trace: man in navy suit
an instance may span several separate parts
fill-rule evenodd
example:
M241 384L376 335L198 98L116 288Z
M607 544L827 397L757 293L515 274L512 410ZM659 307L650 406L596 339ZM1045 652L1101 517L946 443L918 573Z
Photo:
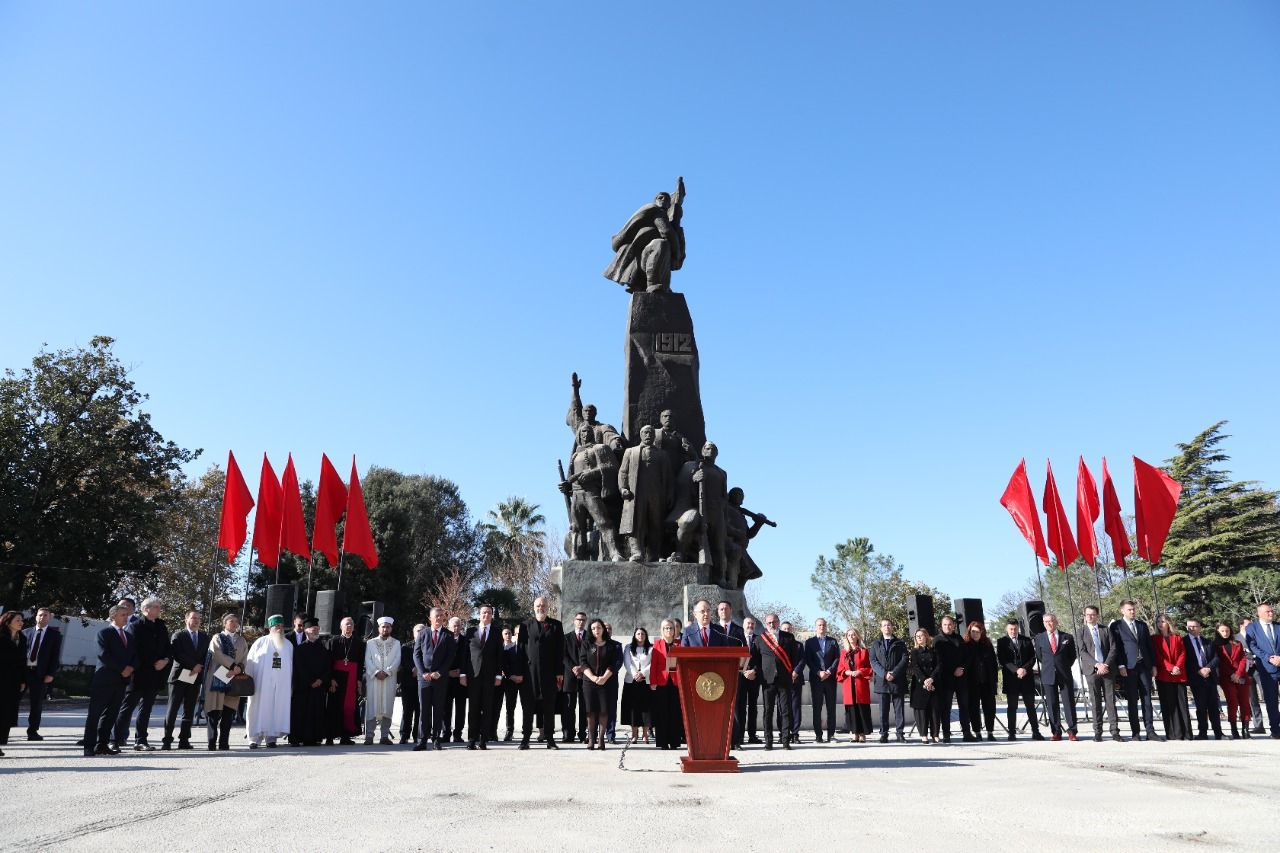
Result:
M192 749L190 742L191 729L195 706L204 680L203 669L210 642L210 636L201 630L202 617L198 611L188 610L185 615L184 628L175 631L170 638L170 645L173 661L168 679L168 699L161 750L172 750L173 734L179 709L183 712L177 748L184 750ZM179 679L185 669L197 677L194 682L188 683Z
M124 696L126 686L134 673L137 663L137 654L131 638L124 629L131 611L127 606L115 605L109 612L109 624L99 631L97 641L99 650L98 664L90 683L90 702L85 724L83 748L85 756L119 754L119 748L110 745L113 730Z
M467 689L469 710L468 729L468 750L487 749L488 735L493 726L494 710L493 695L502 682L502 641L500 628L493 623L493 607L484 604L480 609L479 624L467 631L464 642L466 651L463 656L462 686Z
M1120 605L1121 618L1111 624L1112 642L1118 649L1118 673L1124 684L1128 707L1128 714L1134 741L1140 740L1138 707L1141 702L1142 716L1148 740L1164 740L1154 731L1154 717L1151 695L1155 658L1148 627L1145 622L1136 619L1136 601L1124 600Z
M1196 739L1207 740L1209 725L1213 728L1215 738L1220 741L1223 737L1218 689L1219 657L1216 645L1207 641L1201 634L1202 627L1199 619L1191 618L1186 621L1187 633L1184 637L1188 682L1197 707L1198 731Z
M731 645L746 646L745 629L733 621L733 607L728 601L722 600L717 605L717 614L718 620L712 627L726 637ZM738 691L736 695L733 719L732 748L741 748L743 741L747 687L748 683L740 671L738 678Z
M38 734L44 704L54 675L59 668L62 636L57 628L50 626L51 611L43 606L36 611L34 626L24 631L27 642L28 692L30 705L27 734L28 741L40 741L44 738Z
M681 645L696 647L714 647L736 645L736 642L732 642L711 623L711 604L705 599L700 599L695 604L693 610L693 621L685 627L681 635Z
M888 743L890 708L893 710L897 742L904 742L904 698L907 688L908 651L904 642L895 636L893 622L887 618L881 618L880 625L882 636L869 646L869 657L874 677L871 691L880 697L880 743Z
M805 665L808 670L811 705L815 738L818 743L823 743L823 708L826 715L826 740L833 743L836 724L835 714L836 702L836 672L840 654L839 643L827 635L827 621L820 617L815 622L815 636L805 641L804 654Z
M1076 741L1075 691L1072 670L1077 655L1075 644L1069 633L1058 631L1056 614L1046 613L1043 617L1045 632L1036 636L1033 643L1040 666L1040 678L1047 702L1049 719L1053 741L1061 741L1064 721L1069 740Z
M1274 612L1271 604L1264 603L1257 606L1258 619L1246 628L1245 636L1246 646L1256 659L1257 671L1262 690L1271 737L1280 740L1280 663L1280 632L1274 624Z
M455 637L445 626L443 609L434 606L429 613L429 626L415 641L413 652L413 667L419 674L418 686L420 715L420 738L414 747L414 751L425 751L430 743L439 751L450 730L449 707L450 671L456 656L457 649Z

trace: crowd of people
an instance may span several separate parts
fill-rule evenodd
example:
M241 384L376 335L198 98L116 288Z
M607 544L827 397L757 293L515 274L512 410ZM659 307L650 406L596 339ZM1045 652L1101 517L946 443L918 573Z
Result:
M97 638L98 652L81 744L85 756L116 755L131 744L134 751L151 751L150 714L161 689L169 693L160 750L195 748L196 722L202 712L207 750L228 750L238 720L250 749L347 744L395 744L391 728L399 699L399 742L419 750L440 750L450 743L481 751L500 741L551 748L576 741L598 751L616 743L619 724L633 744L676 750L685 742L678 681L670 652L676 646L744 646L750 652L741 669L733 716L732 747L790 748L801 740L802 685L808 687L814 740L835 743L838 732L861 744L874 734L872 704L879 705L879 742L905 741L904 705L912 707L918 736L925 743L950 743L955 706L963 741L996 740L996 693L1007 698L1006 738L1017 739L1019 703L1033 739L1044 740L1035 704L1040 697L1052 740L1077 740L1077 679L1088 690L1094 740L1102 740L1105 721L1114 740L1123 740L1116 703L1125 702L1132 740L1223 738L1220 689L1232 739L1261 734L1264 704L1271 738L1280 738L1280 643L1269 603L1235 626L1220 622L1208 633L1199 619L1188 619L1184 635L1162 614L1149 629L1130 600L1121 603L1119 618L1103 625L1099 608L1089 605L1075 635L1060 629L1056 614L1044 614L1043 631L1027 637L1015 618L993 644L982 622L943 617L936 635L921 627L903 640L890 619L880 620L880 636L868 639L851 627L837 640L822 618L804 642L775 614L735 622L729 602L697 601L688 626L675 617L663 620L654 639L642 625L625 642L614 638L612 625L577 612L567 630L539 597L531 619L500 624L486 604L474 626L433 607L407 643L393 638L394 619L379 618L375 637L357 637L353 618L343 619L338 633L324 637L315 618L271 616L266 633L249 645L235 613L222 616L216 633L205 630L198 611L186 611L181 629L168 631L159 599L147 598L136 615L130 598L119 601ZM38 742L42 708L59 663L60 636L43 607L28 628L17 610L0 614L0 748L18 724L20 698L30 695L27 738ZM1165 735L1155 732L1153 689L1158 701ZM1192 724L1188 688L1197 712Z

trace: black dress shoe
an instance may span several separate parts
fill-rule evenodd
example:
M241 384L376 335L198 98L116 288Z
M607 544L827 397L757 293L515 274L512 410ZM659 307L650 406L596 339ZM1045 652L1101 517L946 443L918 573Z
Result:
M772 743L766 742L764 745L764 749L767 751L771 751L773 749L773 745Z
M97 745L92 754L95 755L111 755L118 754L118 750L113 752L109 746L100 744Z
M434 749L437 751L443 751L443 743L440 739L434 742Z
M417 743L413 746L412 751L425 751L427 748L427 744L425 741Z
M343 737L339 741L340 745L347 746L351 746L356 744L350 737Z
M469 751L473 751L478 748L476 742L469 742L467 748Z
M193 748L192 744L188 740L187 742L181 741L177 745L177 750L192 750Z
M905 736L901 733L897 733L895 737L896 742L905 742Z
M1044 741L1045 739L1043 735L1037 730L1032 732L1032 737L1033 741Z
M487 750L487 740L481 740L479 744L479 750Z
M822 743L824 742L823 737L821 734L816 734L815 737L815 742L818 743Z
M1015 741L1017 739L1017 735L1014 731L1010 731L1007 736L1007 740L1011 741Z
M552 738L547 740L546 744L546 748L554 750L558 750L559 747L554 738Z
M529 745L529 740L526 738L521 740L518 746L518 749L523 750L527 750L531 747Z
M1094 742L1102 742L1102 738L1103 739L1101 734L1095 734L1093 738Z
M43 741L45 738L37 733L30 733L26 736L28 741Z
M783 745L783 749L786 750L790 751L792 748L791 743L788 741L784 741Z
M879 742L880 744L888 743L890 737L886 734L880 735Z
M757 745L763 743L759 737L753 735L749 737L747 743Z
M513 732L507 732L503 738L503 742L511 742L513 739Z

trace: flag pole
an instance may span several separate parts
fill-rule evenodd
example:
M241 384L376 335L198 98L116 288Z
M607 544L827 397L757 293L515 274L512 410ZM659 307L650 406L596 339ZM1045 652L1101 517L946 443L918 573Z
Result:
M251 543L248 566L247 565L244 589L244 596L242 602L242 606L241 625L244 626L247 615L247 604L249 589L250 576L252 569L254 558L254 547Z
M1042 603L1045 599L1043 580L1038 556L1033 554L1033 559L1035 563L1038 589Z
M338 563L337 582L335 590L336 591L341 589L342 570L345 556L345 551L340 551Z
M1152 564L1150 568L1153 601L1152 606L1152 619L1154 620L1158 610L1158 596L1155 572L1159 564Z
M309 615L311 611L312 570L313 564L311 555L309 553L307 579L307 587L306 600L304 606L304 611Z

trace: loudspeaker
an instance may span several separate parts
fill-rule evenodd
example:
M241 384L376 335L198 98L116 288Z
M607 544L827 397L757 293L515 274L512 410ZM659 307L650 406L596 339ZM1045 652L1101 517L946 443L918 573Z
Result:
M380 601L364 601L362 605L358 628L360 635L367 639L377 634L377 620L385 614L385 604Z
M323 634L340 634L340 622L346 615L345 594L339 590L321 590L316 593L316 617L319 622L320 629Z
M958 625L958 632L962 635L966 635L968 624L973 621L981 623L985 629L985 622L982 601L976 598L962 598L953 601Z
M909 636L913 637L918 628L925 628L931 636L936 635L937 631L932 597L927 595L908 595L906 602Z
M296 584L272 584L267 586L266 599L266 612L264 616L264 628L266 619L273 615L283 615L286 625L290 625L292 621L297 593Z
M1043 601L1025 601L1019 606L1018 616L1027 635L1033 637L1045 632L1043 617L1045 613L1045 606Z

